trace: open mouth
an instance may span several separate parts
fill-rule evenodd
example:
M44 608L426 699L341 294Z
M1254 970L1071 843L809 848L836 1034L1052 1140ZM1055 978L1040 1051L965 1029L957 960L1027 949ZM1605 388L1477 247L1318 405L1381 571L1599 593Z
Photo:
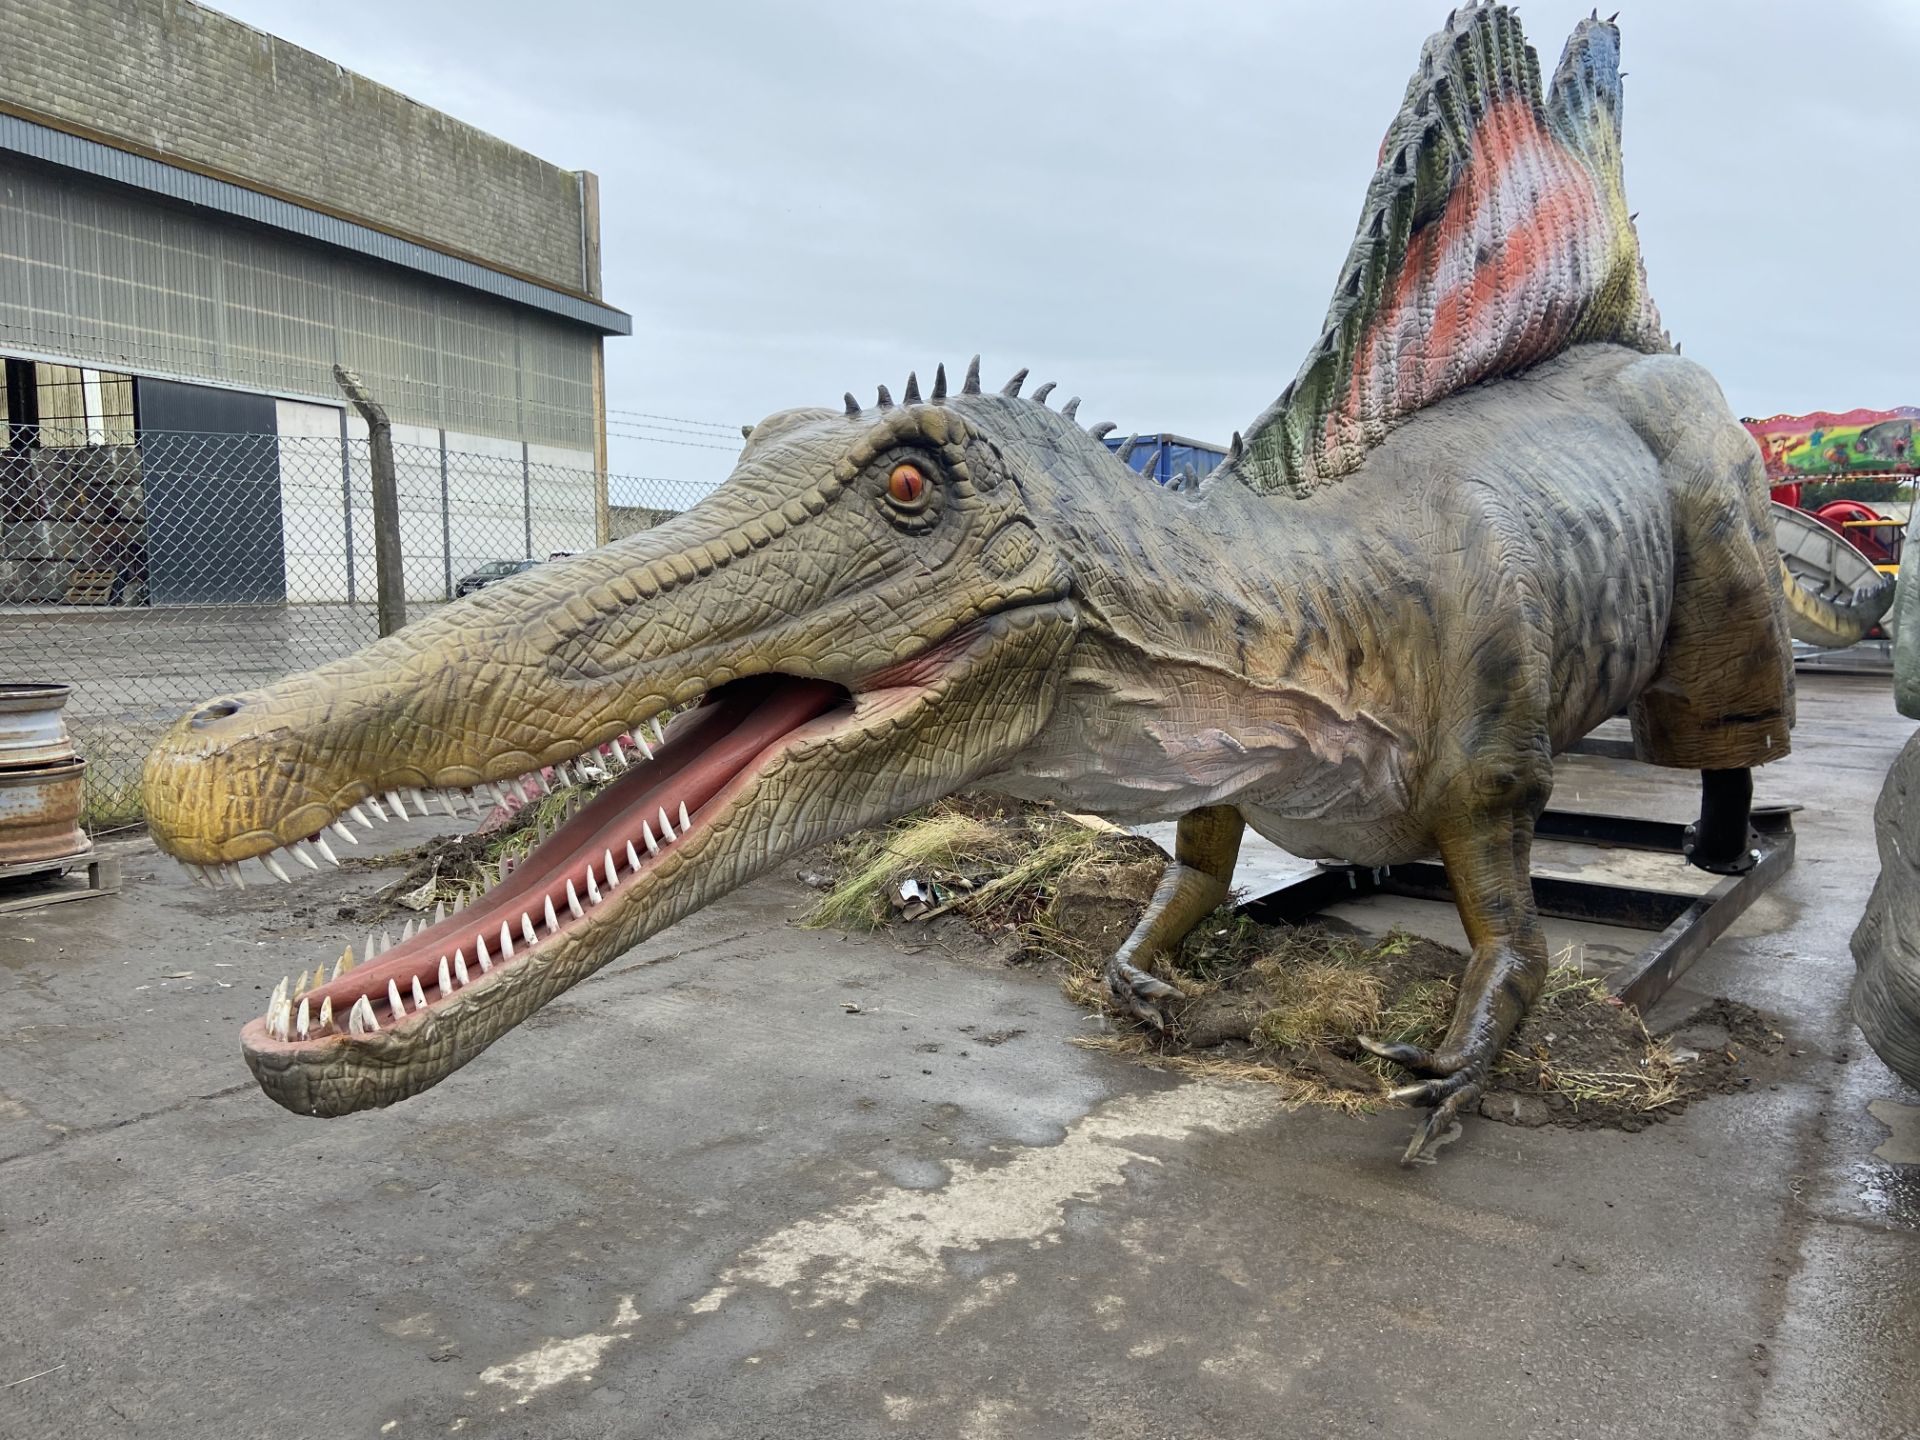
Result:
M595 924L597 910L723 814L730 797L785 749L812 722L853 705L848 690L830 682L779 675L762 675L722 685L672 722L657 747L638 739L632 756L618 740L556 768L562 780L572 778L573 766L600 763L622 772L490 888L474 900L416 930L410 924L397 943L354 961L350 949L332 969L281 981L265 1013L242 1030L244 1047L256 1056L290 1062L301 1052L418 1023L420 1017L472 991L478 996L509 972L532 961L555 937ZM406 816L406 797L387 797Z

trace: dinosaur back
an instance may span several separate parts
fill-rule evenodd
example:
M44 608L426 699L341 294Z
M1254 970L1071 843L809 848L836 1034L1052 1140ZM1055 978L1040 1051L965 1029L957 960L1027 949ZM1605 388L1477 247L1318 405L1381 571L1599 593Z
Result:
M1404 417L1477 382L1520 371L1579 343L1609 341L1653 353L1670 349L1648 290L1622 182L1617 28L1595 17L1577 26L1543 99L1537 56L1506 6L1485 2L1458 10L1426 45L1400 111L1388 131L1355 238L1318 344L1287 391L1256 422L1231 467L1254 490L1307 492L1353 471Z

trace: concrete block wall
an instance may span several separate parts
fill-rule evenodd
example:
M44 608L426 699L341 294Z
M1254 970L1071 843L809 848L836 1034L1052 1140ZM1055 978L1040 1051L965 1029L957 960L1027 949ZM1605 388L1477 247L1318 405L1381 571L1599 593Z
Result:
M6 65L0 103L130 142L146 151L198 167L563 288L597 295L598 275L586 273L580 177L310 52L187 0L6 0L0 7L0 54Z

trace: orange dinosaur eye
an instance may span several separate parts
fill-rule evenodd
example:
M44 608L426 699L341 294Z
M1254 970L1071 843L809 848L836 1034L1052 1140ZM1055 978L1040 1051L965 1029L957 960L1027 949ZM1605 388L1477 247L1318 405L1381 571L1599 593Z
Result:
M889 496L895 503L904 507L917 507L927 495L927 481L918 467L910 463L902 463L894 467L890 475L888 490Z

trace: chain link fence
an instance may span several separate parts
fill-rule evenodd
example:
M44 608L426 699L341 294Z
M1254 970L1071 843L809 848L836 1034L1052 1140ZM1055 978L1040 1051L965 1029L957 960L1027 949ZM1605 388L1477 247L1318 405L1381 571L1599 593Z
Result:
M0 451L0 679L70 683L67 723L88 763L85 819L97 830L138 821L140 765L158 733L191 705L213 694L256 686L354 651L377 638L374 521L367 439L146 431L128 439L14 425ZM518 441L484 452L405 444L393 445L402 573L409 619L523 568L594 547L602 484L620 501L610 512L615 537L649 527L693 505L709 487L536 461Z

